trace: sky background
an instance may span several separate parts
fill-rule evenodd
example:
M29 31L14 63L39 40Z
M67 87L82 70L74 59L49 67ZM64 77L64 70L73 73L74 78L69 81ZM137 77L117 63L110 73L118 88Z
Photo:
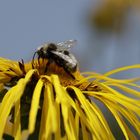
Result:
M0 56L15 60L19 60L22 58L26 61L31 60L36 48L45 42L59 42L71 39L75 39L79 41L76 47L71 50L75 55L79 62L79 66L82 71L90 71L105 72L109 70L113 69L117 67L139 63L140 61L140 16L139 11L134 10L130 9L127 15L123 32L118 35L114 33L102 33L90 28L88 23L86 19L89 12L91 8L96 9L100 4L103 0L61 0L57 1L51 0L26 0L22 1L18 0L14 0L10 1L6 0L1 0L0 3Z

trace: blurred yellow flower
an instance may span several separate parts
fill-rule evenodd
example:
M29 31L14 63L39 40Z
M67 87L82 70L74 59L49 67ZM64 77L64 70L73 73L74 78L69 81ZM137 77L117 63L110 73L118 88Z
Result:
M124 25L127 17L129 13L130 9L139 9L140 3L140 1L134 0L102 0L100 6L97 6L96 11L94 6L91 10L89 17L89 21L92 27L96 27L99 31L108 31L119 32L123 30L124 29Z
M136 83L140 78L122 79L118 79L110 78L109 76L116 73L127 70L140 68L139 64L120 68L108 72L104 74L100 74L93 72L88 72L81 74L79 70L73 73L74 79L61 68L54 64L50 64L47 74L43 73L48 60L35 61L34 70L31 63L17 62L1 58L0 59L0 98L1 102L0 107L0 139L5 138L8 136L14 137L15 140L35 139L44 140L68 140L76 140L80 139L87 140L112 140L117 139L112 132L104 115L96 103L95 100L102 102L108 109L111 112L123 133L126 140L133 140L137 139L127 124L126 120L134 127L138 134L140 134L140 123L139 119L140 115L140 92L135 88L140 88ZM121 91L126 92L122 95Z

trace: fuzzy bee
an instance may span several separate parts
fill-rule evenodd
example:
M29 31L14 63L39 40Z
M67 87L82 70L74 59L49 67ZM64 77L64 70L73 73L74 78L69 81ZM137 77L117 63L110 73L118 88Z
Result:
M71 75L71 73L75 72L77 68L77 61L73 54L69 52L70 48L74 46L75 46L75 45L77 41L75 40L68 40L68 41L57 43L47 43L39 47L35 53L34 52L33 61L34 63L34 58L37 53L38 57L38 61L40 58L44 59L48 59L48 62L46 66L45 72L47 72L47 69L49 65L53 62L55 62L58 66L63 67L65 71Z

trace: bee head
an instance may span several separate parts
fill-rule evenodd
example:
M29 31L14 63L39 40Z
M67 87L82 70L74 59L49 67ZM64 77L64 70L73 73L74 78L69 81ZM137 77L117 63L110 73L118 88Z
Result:
M43 57L45 55L51 51L58 49L57 48L55 44L51 43L47 44L45 44L38 48L36 52L38 55Z
M49 45L48 43L47 50L48 51L53 51L57 50L57 46L55 44L51 43Z

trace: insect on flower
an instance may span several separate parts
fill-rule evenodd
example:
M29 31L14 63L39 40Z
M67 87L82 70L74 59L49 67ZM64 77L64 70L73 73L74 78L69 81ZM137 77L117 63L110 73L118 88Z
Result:
M45 73L46 73L48 68L51 63L55 62L58 66L63 67L65 71L73 77L71 73L76 71L77 67L77 61L73 54L69 52L70 48L74 46L75 46L75 45L77 41L75 40L70 40L66 41L58 43L46 43L40 46L34 54L33 57L32 61L32 65L34 65L34 60L36 53L38 56L38 62L40 58L44 59L48 59L48 63L46 64Z

